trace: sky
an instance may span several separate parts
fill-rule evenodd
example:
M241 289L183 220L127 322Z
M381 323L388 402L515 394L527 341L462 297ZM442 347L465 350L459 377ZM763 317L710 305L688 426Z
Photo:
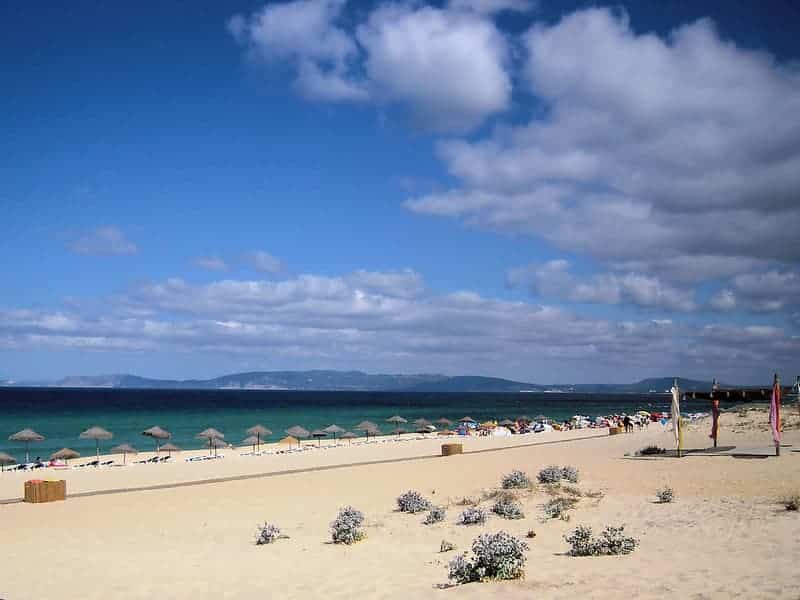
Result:
M240 371L325 368L397 373L482 374L538 383L628 382L651 376L679 376L766 385L777 370L787 382L800 370L800 9L795 2L694 2L674 0L603 3L520 0L450 0L440 3L297 0L288 2L4 3L0 7L0 378L35 382L75 374L133 373L149 377L200 378Z

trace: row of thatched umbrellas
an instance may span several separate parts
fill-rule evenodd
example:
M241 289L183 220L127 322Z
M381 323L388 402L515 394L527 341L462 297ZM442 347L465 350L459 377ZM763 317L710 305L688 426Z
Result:
M356 439L358 435L333 424L325 428L309 431L298 425L286 429L287 436L278 443L288 444L299 443L301 439L314 438L320 443L322 438L332 435L334 439ZM182 450L172 443L161 444L171 438L172 434L158 425L142 431L142 435L152 438L155 442L156 453L163 451L172 452ZM9 441L24 442L26 451L26 462L30 462L30 442L42 442L46 438L32 429L24 429L8 437ZM208 428L197 434L195 438L207 440L210 452L229 445L224 439L224 434L213 428ZM93 439L96 443L96 459L99 463L100 441L113 439L113 434L99 426L94 426L80 433L80 439ZM262 425L258 424L246 430L248 437L243 440L241 444L259 448L264 437L272 435L272 431ZM367 438L381 433L378 425L371 421L363 421L354 428L363 432ZM51 459L71 460L80 456L78 452L69 448L63 448L51 455ZM398 435L408 432L399 425L409 422L397 414L385 420L396 426L390 433ZM122 454L126 463L128 454L137 454L138 450L126 442L111 449L112 453ZM423 418L413 421L416 431L424 432L433 424ZM0 468L17 461L10 455L0 452ZM454 423L447 418L440 418L434 422L447 428ZM466 416L459 420L461 423L476 422L472 417ZM514 421L506 419L500 422L501 425L514 425ZM525 416L517 417L517 422L532 420Z

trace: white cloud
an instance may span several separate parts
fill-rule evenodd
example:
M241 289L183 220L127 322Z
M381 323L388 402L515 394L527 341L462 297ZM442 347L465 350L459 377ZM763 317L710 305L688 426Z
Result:
M712 308L719 311L727 311L735 309L737 306L737 301L735 293L729 289L722 289L711 297L709 303Z
M206 256L204 257L198 257L193 261L195 265L201 268L212 271L224 271L228 269L227 263L221 258L217 256Z
M261 250L254 250L244 254L244 260L251 266L259 272L272 274L277 273L283 269L283 265L280 260L268 252Z
M133 255L139 252L137 245L126 238L125 234L117 227L112 225L100 227L82 234L67 243L67 248L77 254L88 256L110 256Z
M656 278L634 273L619 274L605 273L582 277L577 277L570 272L570 263L564 260L555 260L542 264L509 270L508 280L511 285L527 285L532 293L543 298L562 300L579 303L628 304L649 308L657 308L674 311L693 311L696 307L692 292L668 285Z
M508 52L506 41L491 21L472 14L426 7L413 9L397 4L381 6L373 12L366 23L358 28L358 39L366 51L365 70L377 94L391 102L405 102L412 106L418 118L431 128L441 130L468 129L478 124L489 115L507 109L510 100L511 82L505 66Z
M469 224L503 232L524 233L615 267L655 275L665 264L678 281L720 280L769 264L791 264L800 260L800 205L796 202L800 178L800 72L794 64L780 64L767 54L746 50L720 38L709 20L683 26L665 38L633 33L625 17L604 8L577 12L552 25L536 25L524 36L528 54L525 73L528 89L544 107L525 125L498 127L490 136L475 140L453 139L441 142L438 153L460 185L450 191L411 199L405 205L417 213L457 218Z
M472 11L481 14L489 15L502 12L514 12L523 13L533 11L537 6L538 2L533 0L450 0L448 7L455 10L461 10Z
M289 65L295 73L294 87L308 98L330 101L369 101L408 108L419 123L433 130L463 131L479 125L485 118L508 108L511 96L511 79L507 70L508 50L506 39L484 14L504 10L521 10L528 4L520 0L485 0L461 4L458 8L442 9L397 3L380 5L349 30L342 25L344 2L340 0L295 0L290 2L270 4L248 17L236 15L229 20L228 29L252 60L275 65Z

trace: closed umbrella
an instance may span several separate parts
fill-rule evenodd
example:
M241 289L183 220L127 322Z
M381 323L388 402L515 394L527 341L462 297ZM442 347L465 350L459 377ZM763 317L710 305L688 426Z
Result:
M681 457L682 445L682 426L680 414L680 389L678 385L677 379L674 379L672 389L671 387L672 399L671 410L672 414L673 428L678 457Z
M169 456L171 457L171 451L180 452L181 448L172 443L168 443L161 446L161 450L167 451Z
M4 466L16 463L16 460L10 455L0 451L0 471L4 471Z
M68 464L68 460L80 457L80 453L72 449L68 448L63 448L58 451L54 453L50 456L51 460L64 460L66 464Z
M27 428L8 436L10 441L25 442L26 458L26 463L30 462L29 453L29 446L30 442L44 441L45 437L33 430Z
M159 426L154 426L142 432L142 435L153 438L155 440L156 448L156 454L158 454L160 449L160 442L171 438L171 433L164 429Z
M257 449L261 449L260 448L261 439L267 436L272 435L272 431L260 424L258 424L246 430L247 435L251 436L255 435L257 439L257 444L256 442Z
M124 464L126 464L127 453L137 454L138 450L134 447L128 444L121 444L111 449L111 453L122 453L123 455Z
M323 429L323 431L329 434L333 434L334 442L336 439L336 435L344 432L345 430L337 425L333 424Z
M310 432L304 428L298 425L297 425L285 430L288 435L297 439L298 441L298 447L301 445L299 440L308 438L310 436Z
M80 439L92 439L96 441L96 462L95 466L99 467L99 440L108 440L113 438L113 434L110 432L98 426L94 426L80 433Z
M311 436L317 439L318 443L318 448L321 444L321 440L323 437L327 437L327 434L328 435L326 431L317 429L317 430L312 431Z
M352 444L352 439L354 439L358 437L355 433L348 431L347 431L341 435L339 439L347 439L348 441L348 445Z
M209 454L211 454L211 451L214 446L211 440L218 439L224 439L224 434L213 428L208 428L194 436L198 439L204 439L208 441L209 445Z

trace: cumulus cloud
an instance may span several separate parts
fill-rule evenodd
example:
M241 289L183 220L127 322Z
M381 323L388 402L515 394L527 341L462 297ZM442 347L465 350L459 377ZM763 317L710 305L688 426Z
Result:
M531 0L450 0L448 5L451 9L472 11L481 14L486 14L488 15L503 12L514 12L523 13L532 11L537 7L538 2Z
M580 303L621 304L632 304L640 307L657 308L673 311L693 311L696 307L692 292L668 285L656 278L634 273L621 274L605 273L582 277L576 277L570 271L570 262L563 260L555 260L542 264L513 269L508 272L507 280L512 286L526 285L534 295L549 299L565 300Z
M227 263L221 258L217 256L206 256L204 257L198 257L193 261L195 265L203 269L214 271L225 271L228 267Z
M97 228L86 232L71 240L66 244L69 250L77 254L87 256L112 256L133 255L139 252L136 244L126 238L124 234L118 227L111 225Z
M463 131L478 125L487 117L509 107L512 82L507 69L508 51L506 40L486 14L504 10L521 10L528 5L521 0L485 0L459 3L458 7L440 9L399 3L380 5L349 30L343 24L344 0L295 0L290 2L270 4L249 16L235 15L228 21L228 30L252 60L273 65L291 65L295 75L294 86L301 94L313 99L331 101L368 101L407 107L420 123L431 129L445 131Z
M529 92L546 108L522 125L499 127L489 136L477 139L451 139L441 142L437 152L460 185L447 192L412 198L405 205L417 213L458 219L475 226L505 232L522 233L543 239L555 246L607 263L611 267L654 275L666 266L664 276L676 281L703 281L735 276L763 266L796 263L800 257L800 205L797 201L800 173L800 72L794 64L781 64L765 53L744 49L720 37L710 20L703 20L680 27L666 37L633 32L625 15L600 8L576 12L553 24L536 24L523 36L528 53L523 75Z
M268 252L261 250L254 250L244 254L243 257L246 263L258 271L264 273L275 274L282 270L283 266L282 262L277 258Z

